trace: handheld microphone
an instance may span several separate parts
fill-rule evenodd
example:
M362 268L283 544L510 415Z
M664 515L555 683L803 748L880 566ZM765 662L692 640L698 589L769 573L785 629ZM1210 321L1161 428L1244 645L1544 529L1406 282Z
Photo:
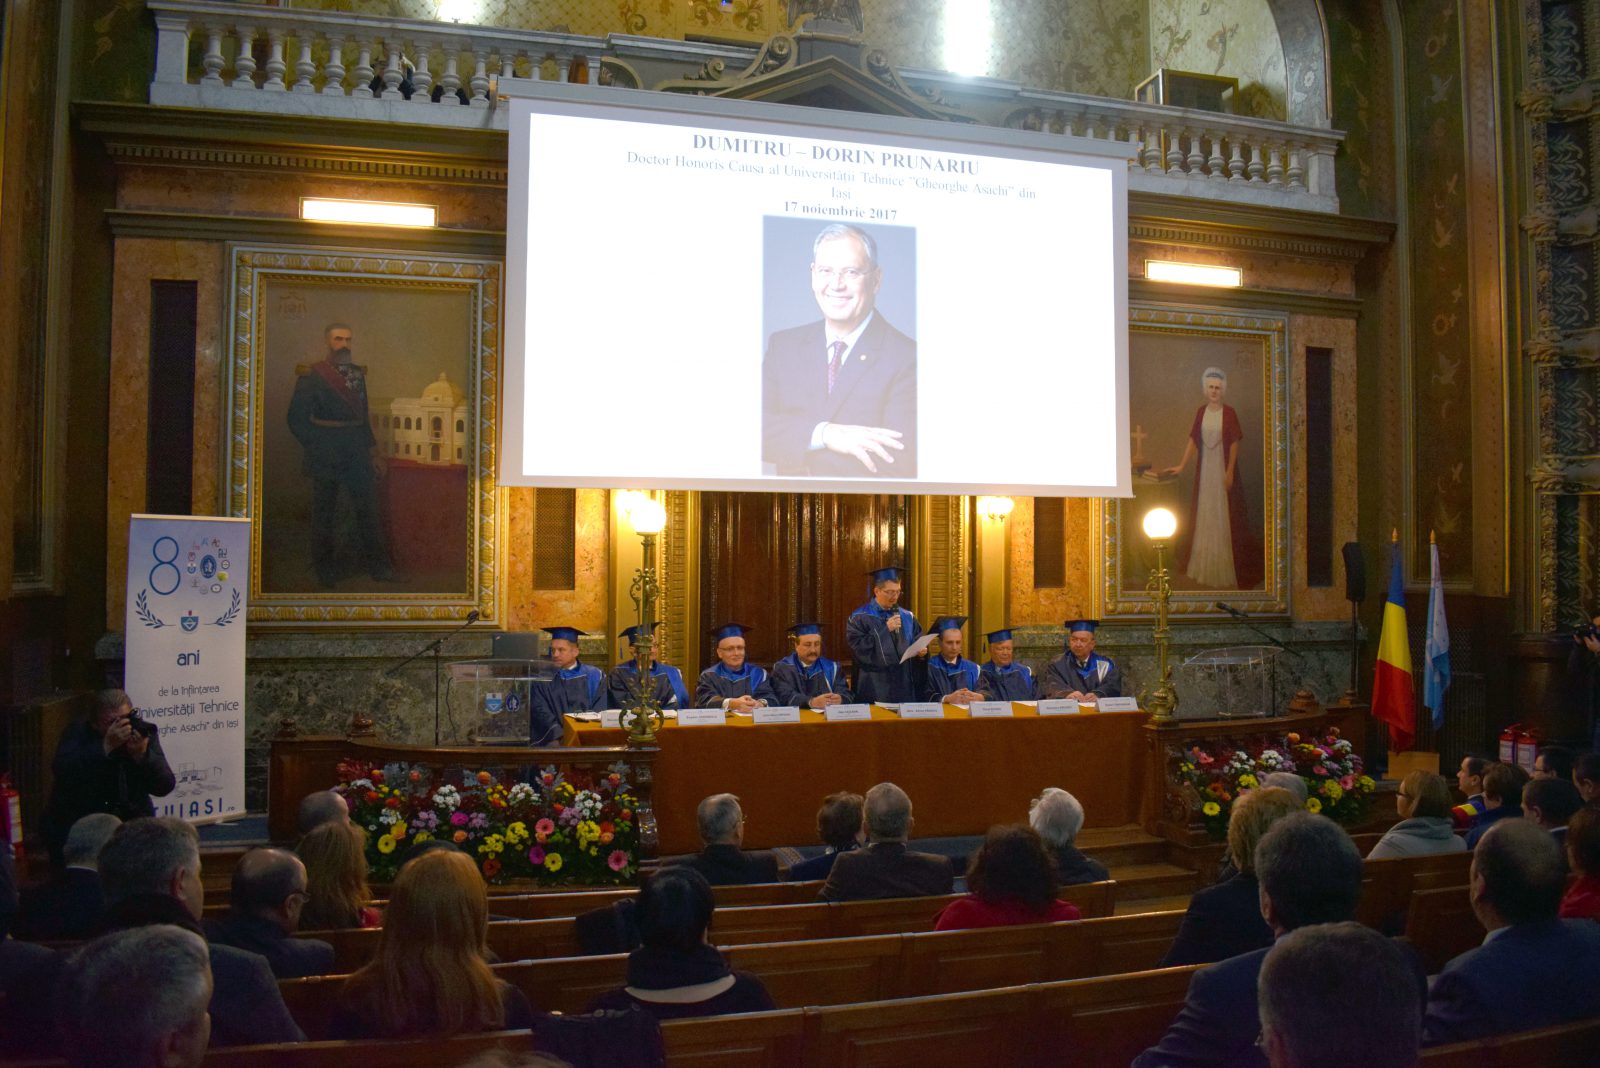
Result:
M1219 601L1214 603L1214 607L1225 612L1236 619L1246 619L1250 618L1248 613L1228 604Z

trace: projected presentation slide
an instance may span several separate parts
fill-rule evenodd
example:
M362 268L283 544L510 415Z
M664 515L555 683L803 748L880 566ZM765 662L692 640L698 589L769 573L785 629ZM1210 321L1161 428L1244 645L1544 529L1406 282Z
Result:
M502 481L512 485L1116 496L1128 494L1125 158L1061 151L1056 137L904 119L863 130L855 114L694 99L692 112L663 107L659 95L612 90L574 99L513 99Z

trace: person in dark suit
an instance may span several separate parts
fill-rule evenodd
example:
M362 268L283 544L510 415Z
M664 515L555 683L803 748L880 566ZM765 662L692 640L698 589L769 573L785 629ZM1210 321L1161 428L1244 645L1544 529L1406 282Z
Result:
M79 940L92 936L101 926L104 901L97 869L99 852L123 821L108 813L94 813L74 822L63 846L64 868L54 873L47 882L26 889L22 892L16 928L19 937L38 941Z
M1302 812L1279 819L1262 838L1253 857L1260 886L1260 912L1277 936L1310 925L1342 922L1352 919L1361 893L1362 861L1359 851L1344 829L1324 817ZM1257 1000L1257 980L1268 949L1262 947L1199 970L1191 980L1184 1007L1160 1042L1140 1055L1130 1068L1198 1068L1264 1068L1267 1062L1256 1042L1260 1029Z
M200 921L204 905L197 831L187 823L170 817L133 820L122 825L100 853L100 874L107 904L107 932L160 924L176 925L203 937ZM267 960L259 954L213 943L208 948L214 988L209 1003L212 1047L304 1041L304 1035L289 1012Z
M788 631L794 651L773 665L771 673L772 687L780 704L822 711L835 704L854 702L854 696L846 684L838 663L822 655L821 623L799 622L792 625Z
M874 304L884 277L873 237L861 227L830 223L814 238L810 277L811 290L823 317L818 321L772 334L763 361L763 462L774 467L778 475L913 478L917 475L917 417L916 342L891 325Z
M819 901L838 901L945 895L953 892L954 868L948 856L909 851L906 844L914 824L911 801L904 791L893 783L879 783L867 792L864 805L864 826L869 843L866 848L838 855L819 895Z
M1111 876L1104 864L1082 853L1076 846L1076 836L1083 827L1085 816L1081 803L1069 792L1055 787L1048 787L1030 804L1029 823L1039 835L1055 863L1057 882L1064 886L1109 880Z
M1241 859L1233 876L1194 893L1172 946L1160 963L1161 967L1212 963L1273 944L1274 933L1261 914L1258 882L1252 863L1256 845L1275 821L1302 810L1302 806L1287 789L1265 787L1243 792L1235 802L1229 817L1228 842L1230 855Z
M837 792L826 797L817 814L818 835L827 846L826 853L790 866L787 875L788 880L797 882L827 879L839 855L859 849L863 838L863 815L864 799L861 795L848 792Z
M914 614L899 604L903 588L904 569L891 566L868 572L871 583L871 600L852 612L846 623L846 639L855 661L855 692L862 703L896 703L916 700L925 674L925 666L920 660L901 662L905 652L922 633Z
M301 911L308 898L306 868L297 856L286 850L265 848L250 850L241 857L232 872L230 912L224 919L207 925L207 935L211 942L257 953L265 957L278 980L334 973L334 948L325 941L292 937L298 929Z
M70 1066L151 1065L191 1068L203 1061L213 1026L206 1009L212 1000L214 983L206 943L192 931L169 925L151 925L109 934L85 946L68 962L62 984L59 1015L65 1052Z
M697 819L700 836L705 844L702 852L680 863L695 869L712 885L726 885L772 883L780 880L776 856L768 851L743 852L741 848L745 820L738 798L733 794L723 793L710 796L702 800L697 808Z
M1528 820L1504 819L1488 828L1474 851L1469 882L1471 907L1488 932L1482 945L1450 960L1436 977L1429 992L1423 1022L1423 1044L1432 1046L1554 1026L1600 1015L1600 925L1590 920L1557 918L1565 883L1558 848L1549 833Z
M1064 625L1069 633L1066 651L1051 661L1041 682L1041 691L1046 698L1074 699L1084 703L1095 703L1099 697L1116 697L1122 695L1122 681L1119 667L1111 659L1095 652L1098 620L1068 620Z
M62 732L52 761L53 781L43 820L44 835L54 865L63 866L62 846L73 823L89 813L106 812L125 820L155 814L152 797L163 797L173 792L177 781L164 753L156 726L135 716L129 696L119 688L97 692L94 705L86 718L73 720Z
M1416 981L1414 962L1398 944L1358 922L1309 926L1283 935L1265 955L1257 985L1263 1049L1270 1064L1277 1068L1305 1065L1361 1065L1365 1068L1413 1068L1417 1064L1422 997Z
M1493 763L1484 771L1482 782L1482 795L1484 808L1466 834L1465 843L1469 850L1474 848L1489 828L1502 820L1520 818L1523 814L1521 804L1525 773L1519 768L1500 763Z

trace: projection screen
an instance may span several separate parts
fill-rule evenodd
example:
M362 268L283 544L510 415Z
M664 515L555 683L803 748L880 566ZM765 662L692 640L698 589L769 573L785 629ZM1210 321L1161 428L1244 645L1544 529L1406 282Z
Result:
M1127 360L1127 145L990 127L598 87L503 80L510 107L507 275L500 477L504 485L780 491L1130 496Z

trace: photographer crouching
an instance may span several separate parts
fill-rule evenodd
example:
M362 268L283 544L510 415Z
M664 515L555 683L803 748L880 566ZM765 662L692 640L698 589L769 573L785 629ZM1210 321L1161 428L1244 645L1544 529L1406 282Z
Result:
M92 813L110 813L124 820L155 815L151 796L166 796L174 790L177 781L160 744L158 727L141 719L123 689L100 690L88 717L70 723L63 731L53 759L53 783L43 822L43 830L53 863L62 866L62 847L73 822Z
M1583 714L1587 737L1594 748L1600 751L1600 695L1600 615L1574 630L1574 646L1568 657L1568 681L1573 707Z

